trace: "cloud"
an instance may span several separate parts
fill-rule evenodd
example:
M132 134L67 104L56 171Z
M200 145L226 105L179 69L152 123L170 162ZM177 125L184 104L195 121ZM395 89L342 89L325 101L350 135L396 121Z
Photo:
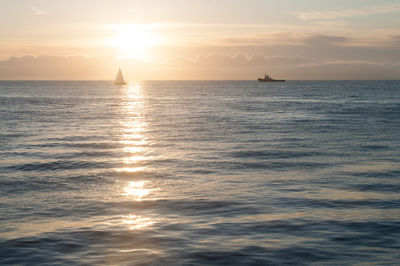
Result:
M249 55L245 53L239 53L234 55L224 54L214 54L206 56L203 56L194 61L189 61L187 62L193 66L202 68L204 67L216 69L217 68L225 69L240 68L256 67L271 66L280 66L301 65L305 65L316 62L316 60L311 58L296 56L292 57L288 56L266 56L261 54L257 54Z
M310 45L317 46L326 46L337 45L346 43L350 41L349 38L341 36L320 35L311 35L313 36L306 37L304 40L305 43Z
M304 57L274 56L267 56L260 54L249 55L242 53L236 55L222 54L214 54L207 56L201 57L194 61L190 60L179 60L180 66L176 69L181 71L179 77L183 79L255 79L266 71L274 77L292 80L305 80L309 79L316 80L321 80L326 79L330 80L385 79L397 79L400 75L400 65L396 64L389 64L382 62L376 63L360 60L339 60Z
M12 57L7 60L0 61L0 79L21 79L36 80L40 79L45 80L68 80L72 79L76 80L97 79L110 79L117 66L113 61L108 58L96 58L53 56L24 56L22 57Z
M363 15L382 14L400 11L400 3L395 3L393 4L388 4L376 6L372 6L359 9L351 9L336 11L313 11L303 12L297 13L298 18L305 20L326 20L347 17L351 17Z
M330 62L326 63L318 64L307 66L301 66L290 69L285 74L292 79L316 79L349 80L373 80L394 79L398 79L400 72L399 66L394 66L383 64L377 64L366 62Z
M393 43L395 46L400 46L400 35L392 37Z
M173 79L177 80L194 79L255 79L266 71L274 77L290 79L397 79L400 75L400 64L388 64L384 62L375 63L367 61L347 60L332 60L308 57L268 56L261 54L250 55L243 53L233 55L225 54L216 54L200 57L196 60L191 60L184 58L175 58L167 65L148 65L141 62L131 62L124 63L124 70L132 76L127 76L127 80L148 80L156 78L162 80ZM80 57L48 56L25 56L23 57L13 57L7 60L0 61L0 79L13 80L23 79L34 80L113 80L119 65L113 57L94 57L90 58Z
M332 28L336 28L343 29L341 28L346 27L352 24L348 21L338 20L325 20L323 21L316 21L315 24L324 27Z
M35 15L44 15L49 13L46 11L44 11L36 7L32 7L32 11L33 11Z

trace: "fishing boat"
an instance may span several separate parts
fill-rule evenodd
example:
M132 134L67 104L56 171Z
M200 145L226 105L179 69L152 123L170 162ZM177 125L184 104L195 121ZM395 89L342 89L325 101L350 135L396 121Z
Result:
M269 75L265 74L264 78L258 78L258 81L261 82L285 82L285 80L280 80L271 78Z
M114 85L125 85L127 84L124 79L120 68L119 69L119 70L117 74L116 78L114 82Z

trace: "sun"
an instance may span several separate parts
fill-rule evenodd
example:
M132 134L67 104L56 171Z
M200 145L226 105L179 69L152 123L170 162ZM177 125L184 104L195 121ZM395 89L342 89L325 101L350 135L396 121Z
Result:
M111 40L111 44L117 51L117 58L130 58L143 59L147 57L150 49L151 48L160 44L161 44L162 40L160 36L151 31L151 27L148 25L125 24L121 25L114 25L113 27L115 35Z

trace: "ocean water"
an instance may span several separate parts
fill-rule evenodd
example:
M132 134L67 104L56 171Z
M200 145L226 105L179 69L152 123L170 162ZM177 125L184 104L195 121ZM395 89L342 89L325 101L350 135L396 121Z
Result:
M396 265L400 260L400 81L291 81L284 83L260 83L253 81L146 81L118 87L109 82L21 82L1 81L0 86L0 264L24 265L43 264L82 265L293 265L325 264L329 265L360 264Z

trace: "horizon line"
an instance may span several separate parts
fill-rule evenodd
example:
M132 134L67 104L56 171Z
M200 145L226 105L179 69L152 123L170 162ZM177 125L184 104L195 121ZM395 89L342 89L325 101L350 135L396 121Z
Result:
M52 79L0 79L0 82L114 82L114 80L90 79ZM286 79L285 82L296 81L400 81L400 77L399 79ZM136 80L132 82L155 81L253 81L258 82L258 79L161 79L159 80ZM129 82L126 83L129 84Z

